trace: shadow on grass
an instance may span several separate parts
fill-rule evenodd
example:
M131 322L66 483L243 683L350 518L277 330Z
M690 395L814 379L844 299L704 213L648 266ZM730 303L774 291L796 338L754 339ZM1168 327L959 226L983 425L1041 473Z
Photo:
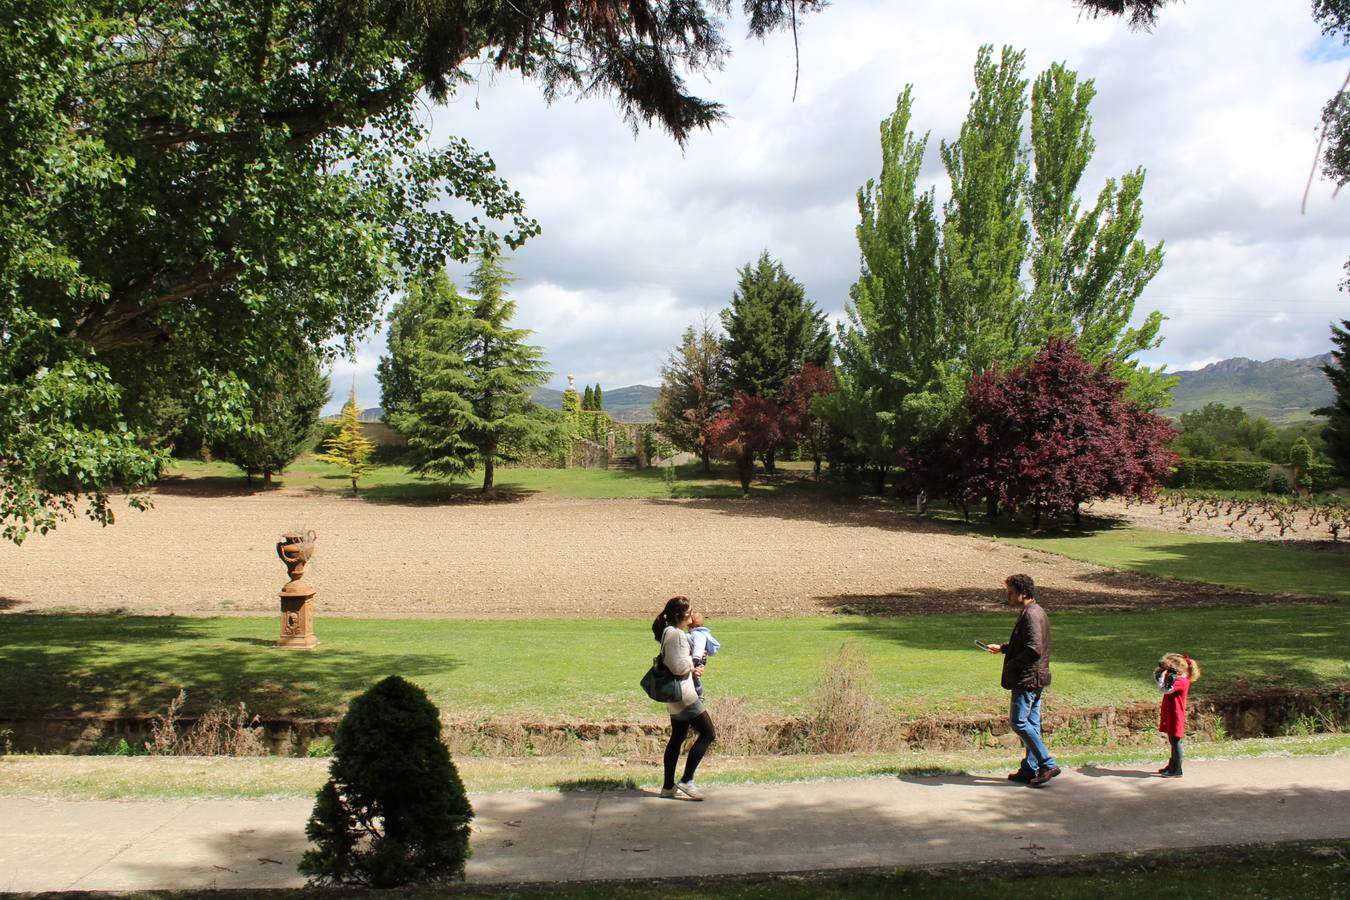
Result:
M273 483L272 488L265 490L260 482L256 481L250 486L242 476L191 476L173 475L156 482L151 486L152 493L174 496L197 497L237 497L274 492L284 486L284 482L279 479Z
M0 638L0 715L13 718L78 714L142 714L162 711L181 687L189 692L185 713L195 715L214 703L245 703L250 712L267 717L322 717L341 714L349 698L389 674L399 674L411 680L457 669L461 663L445 654L394 654L363 651L359 646L343 646L328 633L315 651L278 650L269 639L224 636L206 620L180 617L98 616L17 613L6 616Z
M490 494L483 493L480 486L431 482L419 482L369 486L363 488L354 496L348 488L312 486L305 489L305 493L314 496L334 496L374 504L408 506L490 504L506 504L519 502L539 492L506 482L498 484Z

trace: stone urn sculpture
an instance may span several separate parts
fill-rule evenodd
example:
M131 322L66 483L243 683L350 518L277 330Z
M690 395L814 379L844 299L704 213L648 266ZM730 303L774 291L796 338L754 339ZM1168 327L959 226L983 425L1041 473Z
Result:
M313 611L312 600L317 591L303 579L306 564L312 555L317 534L312 529L302 532L286 532L276 546L276 552L287 567L290 579L279 593L281 604L281 635L276 643L276 647L313 649L318 642L313 631Z

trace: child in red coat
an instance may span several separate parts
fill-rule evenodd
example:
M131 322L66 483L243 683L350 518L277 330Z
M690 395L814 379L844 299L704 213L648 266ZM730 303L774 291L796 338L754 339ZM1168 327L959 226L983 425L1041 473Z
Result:
M1182 778L1183 751L1182 745L1185 729L1188 696L1191 683L1200 678L1200 668L1194 660L1183 654L1169 653L1162 657L1155 671L1155 677L1163 694L1161 703L1159 731L1167 735L1171 746L1171 754L1168 764L1157 772L1163 777Z

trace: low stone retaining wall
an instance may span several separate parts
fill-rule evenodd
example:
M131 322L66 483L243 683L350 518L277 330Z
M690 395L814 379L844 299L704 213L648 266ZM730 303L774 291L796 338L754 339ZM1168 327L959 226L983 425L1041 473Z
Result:
M595 722L492 717L485 719L444 719L444 739L455 754L496 756L575 755L644 756L661 753L669 733L666 719ZM1209 739L1221 733L1234 738L1278 736L1294 726L1323 731L1350 727L1350 691L1300 691L1197 700L1189 708L1188 734ZM98 743L124 739L135 748L148 741L155 716L85 716L26 719L0 718L0 749L7 743L16 752L88 753ZM871 737L880 747L898 749L948 750L1018 745L1002 713L876 722ZM1155 739L1158 711L1154 703L1128 706L1061 710L1049 706L1044 717L1045 733L1062 746L1140 743ZM711 708L718 725L720 749L727 754L788 754L815 750L817 726L803 717L719 716L715 700ZM304 756L313 740L333 735L337 719L260 719L265 745L276 756ZM197 720L184 716L177 721L180 731L189 729Z

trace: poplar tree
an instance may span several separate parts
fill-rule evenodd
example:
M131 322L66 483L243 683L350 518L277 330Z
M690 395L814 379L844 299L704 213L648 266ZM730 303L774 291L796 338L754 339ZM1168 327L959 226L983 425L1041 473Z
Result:
M317 459L340 467L345 470L351 481L353 494L358 493L358 479L375 468L369 461L375 445L362 433L359 418L360 413L353 385L349 400L344 406L340 415L338 432L326 441Z
M1133 362L1132 355L1158 345L1161 316L1153 312L1137 330L1128 327L1137 299L1163 262L1162 246L1147 247L1141 240L1143 170L1108 181L1087 211L1077 196L1081 177L1094 152L1089 107L1096 88L1059 64L1037 77L1028 106L1023 54L1006 47L998 57L985 45L978 53L970 108L957 139L939 149L951 187L950 199L937 211L934 190L917 185L929 137L912 133L913 90L906 88L881 128L882 171L859 192L861 270L839 331L839 390L824 405L883 487L888 467L922 460L932 439L951 425L970 379L993 368L1007 369L1031 357L1053 337L1070 337L1093 366L1110 360L1115 374L1128 383L1128 397L1145 410L1166 404L1170 380Z
M483 494L493 492L496 462L517 460L521 451L543 447L549 430L531 400L532 390L547 381L540 348L524 343L532 332L509 326L517 305L505 293L512 280L499 255L482 252L471 278L470 297L465 305L448 302L436 305L433 315L423 325L423 337L412 354L412 367L418 395L408 410L393 417L394 426L408 437L416 475L434 479L454 478L483 466Z

